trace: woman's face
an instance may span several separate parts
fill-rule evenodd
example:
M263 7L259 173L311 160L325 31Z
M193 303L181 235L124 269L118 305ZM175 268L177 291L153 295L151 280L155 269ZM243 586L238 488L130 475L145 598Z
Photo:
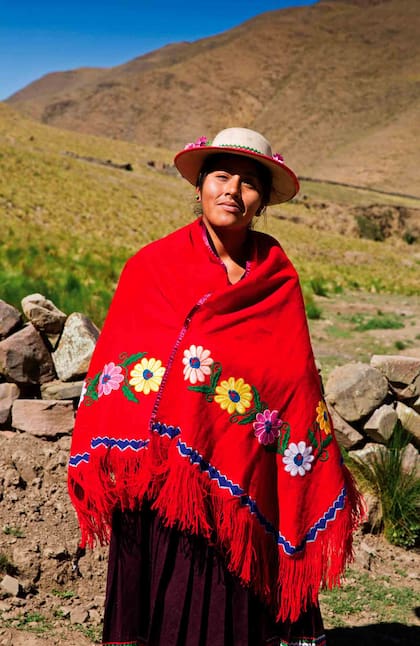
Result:
M196 189L202 203L203 221L216 229L246 229L262 205L263 186L258 172L258 168L253 160L242 157L230 155L220 155L209 173L205 176L201 190Z

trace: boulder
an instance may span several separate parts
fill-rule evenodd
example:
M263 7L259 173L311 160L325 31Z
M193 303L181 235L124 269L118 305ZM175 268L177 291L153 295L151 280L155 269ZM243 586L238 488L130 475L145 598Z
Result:
M370 365L380 371L390 382L405 385L411 384L418 377L420 377L420 358L396 355L372 355Z
M55 373L51 356L46 347L39 333L32 324L28 324L22 329L0 342L0 374L4 375L7 380L20 384L35 384L44 383L55 378Z
M403 427L412 434L413 438L413 442L416 447L420 447L420 414L410 407L399 401L397 404L396 410L399 421L400 420Z
M18 596L20 592L21 588L19 581L15 578L11 576L6 574L2 579L0 583L0 587L5 593L14 596Z
M377 458L382 452L387 450L384 446L374 443L368 443L361 449L357 450L353 450L349 452L349 457L350 457L365 464L374 462Z
M84 380L68 382L63 382L59 380L55 380L47 383L41 386L41 395L43 399L54 399L59 400L68 399L79 399L81 395Z
M391 436L398 420L398 416L392 405L383 405L374 411L372 415L364 425L364 429L369 437L375 441L382 443L386 443Z
M348 422L357 422L371 413L384 402L388 392L388 381L380 371L366 364L360 363L350 363L333 370L328 379L325 390L327 403L333 406L342 418Z
M331 405L328 408L331 417L336 438L340 446L344 447L346 449L351 449L361 442L364 438L361 434L344 420Z
M420 457L419 452L412 444L408 444L403 450L402 455L402 470L408 473L412 472L416 473L417 477L420 477Z
M88 369L91 357L99 335L99 330L89 318L79 313L73 313L68 318L65 324L61 338L57 348L52 356L57 374L60 380L66 382L80 379L85 376Z
M18 387L16 384L8 383L0 383L0 424L5 424L9 418L11 411L13 403L19 396L20 392Z
M12 426L18 430L27 432L33 435L40 437L55 438L61 435L67 434L71 434L74 426L74 411L72 401L46 400L29 400L19 399L14 402L12 410Z
M46 334L58 334L62 331L67 315L57 308L50 300L46 299L43 295L37 293L26 296L21 302L23 311L25 315L31 322L37 330Z
M4 301L0 299L0 340L2 340L8 336L20 326L22 321L20 312L15 308Z

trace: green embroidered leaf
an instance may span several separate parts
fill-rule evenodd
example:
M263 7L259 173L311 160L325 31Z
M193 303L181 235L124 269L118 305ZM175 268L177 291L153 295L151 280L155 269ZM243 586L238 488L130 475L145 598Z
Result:
M282 455L284 455L284 453L288 446L290 438L290 426L288 425L287 424L283 438L281 442L281 446L279 447L278 452ZM280 440L279 443L280 445Z
M128 356L124 361L119 364L122 367L126 367L131 364L136 362L142 358L148 353L145 352L140 352L142 353L138 353Z
M135 396L131 390L127 385L123 385L122 387L122 391L125 397L130 401L137 403L139 403L139 401Z
M199 385L197 386L189 386L188 389L192 391L205 393L208 394L213 394L214 392L212 388L210 386L206 385Z
M328 446L331 442L333 438L332 439L332 435L328 435L321 443L321 449L323 449Z
M212 373L210 378L210 382L212 389L212 391L214 391L217 385L222 371L222 367L220 363L216 362L212 364L212 369L211 367Z
M261 400L258 392L255 386L252 385L251 388L253 392L254 397L255 407L257 410L257 412L261 412L262 411L261 404Z
M240 418L236 417L238 418L234 421L240 425L244 425L254 421L255 419L256 413L255 411L250 413L244 417Z
M313 432L312 430L309 430L308 433L309 438L311 443L315 449L319 449L319 445L314 433Z

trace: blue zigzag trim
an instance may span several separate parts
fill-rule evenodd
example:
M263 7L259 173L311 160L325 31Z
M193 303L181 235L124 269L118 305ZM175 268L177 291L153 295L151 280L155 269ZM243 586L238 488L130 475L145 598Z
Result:
M77 454L73 456L70 456L69 461L69 466L74 467L78 467L79 463L84 462L88 463L90 458L90 453L87 452L82 454Z
M346 496L346 488L344 487L337 498L331 506L325 513L322 518L315 523L298 546L293 546L264 516L253 499L248 495L244 491L239 485L235 484L209 463L195 450L187 446L185 443L178 440L177 445L178 450L181 456L187 458L193 465L197 465L201 472L207 472L210 479L217 481L220 488L229 490L233 496L239 497L242 505L248 506L250 511L258 520L267 532L273 535L279 546L281 546L286 553L291 556L303 550L306 542L313 542L316 538L318 532L325 529L328 522L334 520L336 513L344 507Z
M104 446L107 448L117 448L121 451L125 451L127 449L131 449L137 451L147 447L149 440L141 440L117 439L104 436L106 437L100 437L92 438L91 443L91 448L97 448L100 446Z
M219 487L223 489L227 489L235 496L243 496L245 493L243 489L234 483L207 462L204 459L197 451L190 448L185 443L178 440L177 447L179 452L182 457L187 457L193 465L197 465L202 472L207 472L210 479L217 480Z
M163 423L158 422L154 422L151 427L153 431L157 432L162 436L167 436L172 439L181 434L181 430L179 427L175 427L171 425L167 425Z

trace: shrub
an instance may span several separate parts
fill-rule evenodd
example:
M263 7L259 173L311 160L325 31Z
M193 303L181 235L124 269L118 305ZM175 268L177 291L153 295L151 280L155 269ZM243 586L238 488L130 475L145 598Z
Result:
M386 446L381 447L368 463L354 459L354 464L364 480L368 482L380 500L383 518L383 529L386 539L392 544L406 548L413 547L418 543L420 536L420 520L419 516L420 502L420 480L417 476L415 468L410 472L402 470L402 461L404 448L408 445L410 438L409 433L403 429L402 424L398 421Z

